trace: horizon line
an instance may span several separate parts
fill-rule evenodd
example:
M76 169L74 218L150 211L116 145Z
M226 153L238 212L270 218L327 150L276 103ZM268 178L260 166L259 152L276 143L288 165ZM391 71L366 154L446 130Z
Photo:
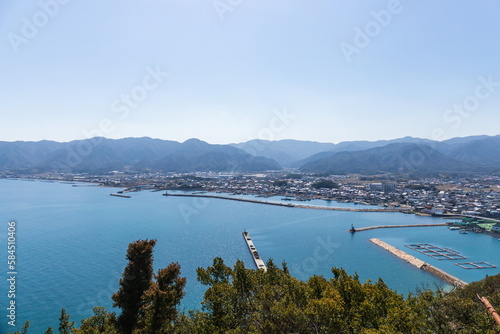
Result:
M234 145L246 143L252 141L276 142L287 141L309 142L323 144L331 144L336 145L347 142L368 142L391 141L409 138L423 141L442 142L454 139L477 137L495 137L500 136L500 134L492 135L478 134L476 135L463 136L457 137L453 137L441 140L437 140L426 138L407 136L389 139L383 139L369 140L365 139L347 140L336 142L317 141L305 139L295 139L291 138L275 140L271 140L256 138L251 139L241 142L217 143L211 143L202 139L194 137L182 141L170 139L156 138L145 136L135 136L116 138L111 138L100 136L91 137L91 138L76 139L61 141L49 139L33 140L22 140L22 139L10 141L4 140L0 140L0 142L7 143L14 143L18 142L31 143L43 142L68 143L79 141L92 140L98 138L108 140L140 139L147 139L167 141L182 143L192 140L198 140L213 145Z

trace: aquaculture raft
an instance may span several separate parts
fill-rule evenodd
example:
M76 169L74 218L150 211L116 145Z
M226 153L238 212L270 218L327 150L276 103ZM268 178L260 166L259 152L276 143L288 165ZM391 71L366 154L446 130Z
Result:
M443 248L432 245L432 244L425 243L423 244L413 244L405 245L405 247L415 250L425 255L429 256L438 260L453 260L466 259L466 257L462 256L459 252L449 248Z
M492 264L485 262L469 262L465 263L458 263L454 264L464 269L485 269L496 268L496 266Z

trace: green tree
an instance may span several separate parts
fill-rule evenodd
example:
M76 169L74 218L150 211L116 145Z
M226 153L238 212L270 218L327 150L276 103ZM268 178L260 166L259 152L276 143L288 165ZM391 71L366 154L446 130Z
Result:
M27 321L23 326L21 330L22 331L17 331L13 333L15 334L27 334L30 326L30 321ZM12 334L10 331L8 334Z
M75 332L78 334L119 334L115 326L116 320L113 314L107 312L104 307L96 307L93 309L94 315L86 319L82 320L80 328Z
M330 180L322 180L312 184L312 188L313 187L317 189L326 188L328 189L339 188L338 184Z
M150 288L153 271L153 250L157 240L138 240L130 244L127 251L126 259L129 261L120 280L120 288L112 297L114 302L113 306L121 308L122 312L118 318L118 325L121 331L126 334L130 334L136 326L140 316L140 312L144 304L143 294Z
M64 308L61 310L61 314L59 320L59 334L72 334L73 332L74 325L74 321L69 321L70 317L66 312Z
M231 268L225 265L223 259L217 256L213 261L213 265L206 269L199 267L197 270L197 278L202 284L207 285L213 285L217 283L229 283L230 277L231 279L232 272Z
M23 326L21 330L22 331L17 331L13 334L27 334L30 326L30 322L28 320ZM10 332L9 334L11 334Z
M213 328L217 328L220 331L228 328L232 328L236 320L232 301L233 297L232 277L233 273L232 269L224 264L224 261L218 257L213 260L213 265L205 269L201 268L197 268L197 277L198 281L205 285L210 286L204 294L203 309L209 312L208 320Z
M133 334L156 334L173 333L177 334L248 333L297 333L402 334L494 334L500 331L476 295L486 296L494 306L500 307L500 274L451 292L423 290L405 297L390 289L381 279L373 283L369 280L362 284L357 275L349 275L341 268L332 268L333 278L327 279L321 276L314 276L305 282L292 277L285 263L281 270L271 260L267 261L267 271L245 268L243 262L238 260L232 268L225 265L222 259L216 258L211 267L197 269L198 280L208 286L203 299L203 311L194 311L178 314L177 307L184 293L185 279L180 277L180 266L176 263L170 264L167 268L160 270L141 297L142 305ZM116 330L114 315L101 308L94 308L94 315L83 321L80 329L73 329L73 324L63 308L60 320L60 333L89 334L123 334L123 330ZM27 333L29 322L21 331L15 334ZM45 333L53 333L50 327Z
M23 326L20 333L23 334L27 334L30 326L30 321L26 321L26 322Z
M152 283L150 287L144 294L144 304L142 308L143 317L141 320L141 333L149 333L154 334L165 333L172 329L172 324L177 317L177 307L180 303L185 293L184 289L186 282L186 277L180 277L181 272L179 263L171 263L166 268L159 270L155 277L156 281Z
M47 327L49 328L43 333L46 334L54 334L53 329L51 327Z

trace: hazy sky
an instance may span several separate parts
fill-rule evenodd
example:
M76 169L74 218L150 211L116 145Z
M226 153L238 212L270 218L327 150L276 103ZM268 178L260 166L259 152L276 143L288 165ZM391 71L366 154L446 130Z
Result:
M288 138L327 142L386 139L408 136L438 139L479 134L500 135L500 2L492 0L391 1L283 0L148 0L143 1L51 0L5 0L0 2L0 141L52 139L66 141L99 135L114 138L146 136L181 141L194 137L213 143L240 142L255 138L276 140Z

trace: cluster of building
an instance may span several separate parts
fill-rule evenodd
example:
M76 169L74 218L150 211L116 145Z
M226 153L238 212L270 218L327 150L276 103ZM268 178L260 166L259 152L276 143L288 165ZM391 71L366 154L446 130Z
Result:
M106 186L127 188L127 191L136 191L145 189L166 190L180 190L229 193L234 194L251 194L261 196L281 196L291 200L304 201L315 199L332 200L398 208L423 214L440 215L461 215L491 217L500 217L500 176L488 176L466 177L454 179L449 178L415 179L399 179L395 176L386 175L382 177L351 175L325 176L276 172L256 174L203 172L186 174L180 173L159 173L125 174L118 171L104 175L54 175L32 176L32 178L41 178L59 181L90 182Z

